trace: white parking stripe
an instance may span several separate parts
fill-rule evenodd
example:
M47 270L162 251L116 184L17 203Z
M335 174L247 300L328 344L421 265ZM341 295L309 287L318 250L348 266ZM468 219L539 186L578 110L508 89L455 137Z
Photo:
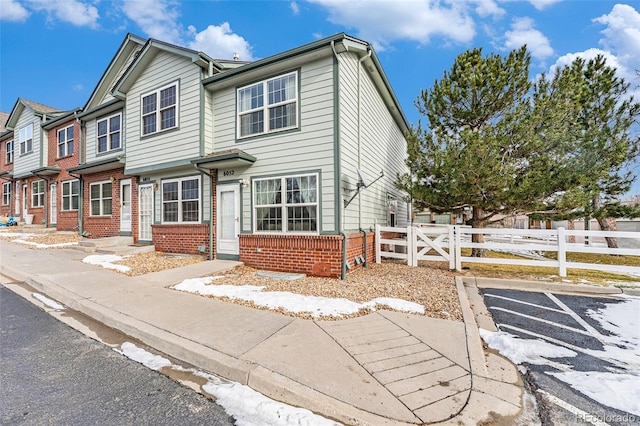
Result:
M555 296L549 292L544 294L551 299L555 303L567 314L571 316L575 320L583 327L590 332L591 335L598 340L603 343L605 342L605 337L593 327L571 309L567 306Z
M560 313L567 313L562 310L557 309L540 305L511 298L498 295L488 294L486 292L485 296L504 300L521 304L539 308L543 309Z
M600 356L596 353L601 351L590 350L579 347L560 340L530 331L506 324L498 324L499 328L509 329L538 338L542 339L555 344L599 359L607 362L622 369L629 369L628 365L624 363L608 357Z
M563 408L576 416L576 421L581 420L587 423L591 424L595 426L609 426L609 424L603 421L600 421L596 416L586 412L549 393L543 390L539 389L537 391L546 397L550 401L555 404Z
M525 318L551 325L577 333L589 336L592 334L587 331L578 329L558 323L540 318L539 318L514 311L498 307L491 307L488 309L501 311Z

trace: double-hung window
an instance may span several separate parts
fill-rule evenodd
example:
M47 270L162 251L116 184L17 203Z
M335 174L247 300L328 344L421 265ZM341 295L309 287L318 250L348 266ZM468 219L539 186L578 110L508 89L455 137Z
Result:
M168 223L199 222L200 218L200 177L194 177L192 178L186 178L167 180L162 181L162 200L163 222Z
M44 187L45 183L44 180L39 180L32 183L32 200L31 207L40 207L44 206Z
M288 176L254 180L254 207L255 229L259 232L318 232L318 177L315 173L310 175Z
M12 140L7 142L6 143L5 147L6 155L6 164L10 164L14 162L14 141Z
M108 181L96 183L90 185L90 212L91 216L104 216L112 214L112 183Z
M248 86L242 87L237 90L237 118L238 128L237 133L239 138L268 133L298 127L298 72L293 72L276 77Z
M177 82L157 90L151 93L144 94L141 101L142 117L142 135L148 135L177 127L178 119L178 87Z
M20 153L21 155L33 152L33 124L29 124L19 130L19 139Z
M6 182L8 183L3 183L2 198L2 205L9 205L11 200L11 192L12 186L10 182Z
M121 148L121 113L118 113L111 116L97 120L97 153L103 153Z
M74 151L74 147L73 143L74 139L74 125L58 130L58 158L60 158L72 155Z
M79 206L79 199L80 187L79 180L72 180L63 182L62 183L62 210L67 211L78 210Z

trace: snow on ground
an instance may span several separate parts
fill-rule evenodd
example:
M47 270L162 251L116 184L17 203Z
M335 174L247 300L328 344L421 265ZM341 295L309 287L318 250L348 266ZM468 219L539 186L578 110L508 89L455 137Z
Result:
M384 305L400 311L415 313L424 313L424 306L400 299L390 298L378 298L366 303L358 303L342 298L332 298L300 295L288 292L265 292L263 286L246 285L242 286L226 285L209 285L216 279L222 278L218 276L211 277L187 279L172 287L178 290L193 293L218 297L227 297L231 299L238 299L252 302L258 306L266 307L270 309L283 309L293 313L309 312L313 317L332 316L337 317L356 313L360 310L366 308L375 309L376 305Z
M123 260L123 257L116 255L110 255L106 254L104 255L90 255L86 257L81 260L85 263L101 266L108 269L113 269L122 272L127 272L131 269L124 265L120 265L112 263L116 261Z
M62 310L66 308L62 305L52 300L41 294L37 293L32 293L32 296L36 299L53 309L60 310Z
M222 407L228 414L234 417L238 426L304 426L308 425L327 426L339 426L340 424L317 415L308 410L291 406L271 399L255 391L247 386L234 382L229 382L215 376L192 369L186 370L180 366L174 365L166 358L152 354L140 348L129 342L125 342L116 351L156 371L164 367L169 367L181 371L187 371L208 379L208 383L202 386L203 390L216 398L216 403Z
M51 248L56 248L70 246L78 245L78 243L76 242L61 243L53 244L44 244L20 239L13 240L13 243L14 242L22 244L35 246L35 247L40 249Z
M603 359L612 359L627 365L626 371L621 369L608 372L594 372L574 371L571 366L562 369L567 371L547 373L566 383L579 392L607 406L640 416L640 297L625 296L623 302L606 304L603 308L587 311L587 315L600 323L602 327L613 334L601 337L604 343L604 351L589 350L585 349L585 353ZM537 339L523 339L504 331L494 332L480 329L480 334L487 344L515 363L547 364L556 368L563 367L548 358L571 357L576 355L575 351Z

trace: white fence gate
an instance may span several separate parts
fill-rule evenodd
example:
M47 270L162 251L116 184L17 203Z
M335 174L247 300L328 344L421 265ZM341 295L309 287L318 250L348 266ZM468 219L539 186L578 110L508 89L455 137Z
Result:
M544 230L532 229L476 228L454 225L425 228L412 227L398 228L376 226L376 263L380 262L382 257L406 259L409 266L417 266L419 260L440 261L447 261L451 270L462 271L462 262L475 263L554 267L558 269L558 275L565 278L568 268L640 274L640 267L576 262L568 262L565 255L569 252L640 256L640 250L636 248L640 240L640 232L567 230L563 228ZM630 248L609 248L605 245L586 245L582 243L568 243L571 237L584 237L588 240L610 237L625 241ZM526 255L522 258L514 259L462 256L463 248L480 249ZM557 260L538 255L533 255L541 252L557 252ZM484 243L472 243L472 235L484 235ZM383 234L393 233L394 238L382 238Z

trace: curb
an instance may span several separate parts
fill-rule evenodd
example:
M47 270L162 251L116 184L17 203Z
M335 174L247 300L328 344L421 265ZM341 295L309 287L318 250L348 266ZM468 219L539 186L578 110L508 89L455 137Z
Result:
M623 293L622 289L615 287L604 287L592 285L580 284L554 283L546 283L534 281L473 277L465 277L465 279L474 280L478 288L489 288L510 289L523 291L540 292L547 292L589 295L601 295L605 296L610 295L619 295ZM640 295L640 290L632 289L628 289L637 291Z
M100 305L65 289L41 276L29 274L7 265L0 265L0 273L16 282L23 282L69 308L142 342L160 352L231 381L246 385L266 396L289 405L303 407L322 416L339 421L346 425L363 426L415 426L415 424L387 418L359 409L280 374L254 363L235 358L139 320Z

